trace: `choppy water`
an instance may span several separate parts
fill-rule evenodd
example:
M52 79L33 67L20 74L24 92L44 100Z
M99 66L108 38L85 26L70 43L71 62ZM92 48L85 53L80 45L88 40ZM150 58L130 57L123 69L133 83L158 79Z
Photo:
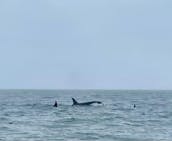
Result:
M102 141L172 141L172 91L124 91L84 90L81 91L77 90L0 90L0 140L5 141L64 141L78 141L82 140L89 141L93 141L95 140ZM103 102L103 105L84 106L71 106L72 102L71 97L75 97L79 101L99 100ZM52 106L56 99L60 105L56 109ZM132 104L137 104L135 109Z

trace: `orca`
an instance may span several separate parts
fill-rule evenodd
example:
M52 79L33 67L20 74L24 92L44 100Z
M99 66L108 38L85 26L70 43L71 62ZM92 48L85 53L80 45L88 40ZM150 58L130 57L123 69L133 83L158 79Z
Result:
M58 107L57 101L56 100L53 106L55 107Z
M82 106L87 106L95 103L100 104L102 104L102 102L98 101L93 101L80 103L78 102L73 98L72 97L73 103L72 107L73 106L77 105Z

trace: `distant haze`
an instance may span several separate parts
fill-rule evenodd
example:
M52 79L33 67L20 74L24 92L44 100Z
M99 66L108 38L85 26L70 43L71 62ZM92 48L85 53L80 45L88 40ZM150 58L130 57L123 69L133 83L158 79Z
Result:
M4 0L0 2L0 88L3 89L15 88L28 89L103 89L172 89L172 0L83 0L26 0Z

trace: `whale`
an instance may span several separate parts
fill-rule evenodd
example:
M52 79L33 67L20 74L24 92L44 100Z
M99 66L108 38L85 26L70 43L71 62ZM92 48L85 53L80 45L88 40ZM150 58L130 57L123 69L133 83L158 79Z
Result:
M54 107L58 107L57 101L56 100L53 106Z
M78 105L81 106L88 106L95 103L99 104L103 104L102 103L101 101L94 101L84 102L80 103L78 102L73 98L72 97L73 105L72 106Z

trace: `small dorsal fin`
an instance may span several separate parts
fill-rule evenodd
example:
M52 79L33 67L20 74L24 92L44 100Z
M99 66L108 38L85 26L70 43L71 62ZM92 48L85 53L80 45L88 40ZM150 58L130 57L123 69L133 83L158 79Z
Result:
M73 98L72 97L73 103L73 105L75 105L79 103Z
M58 107L57 101L55 101L54 106L54 107Z

